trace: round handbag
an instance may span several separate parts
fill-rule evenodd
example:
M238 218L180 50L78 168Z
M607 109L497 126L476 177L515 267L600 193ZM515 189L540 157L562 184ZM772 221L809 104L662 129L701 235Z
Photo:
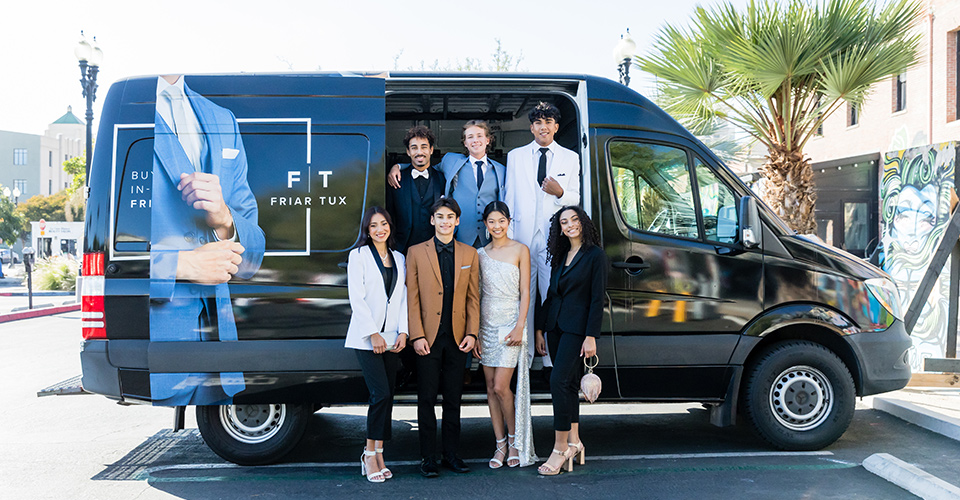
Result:
M587 371L581 379L580 387L584 398L586 401L591 403L595 402L601 393L602 385L601 379L597 375L593 373L593 369L599 364L599 357L596 355L590 358L584 358L584 365ZM592 364L588 363L588 359L593 359L597 360Z

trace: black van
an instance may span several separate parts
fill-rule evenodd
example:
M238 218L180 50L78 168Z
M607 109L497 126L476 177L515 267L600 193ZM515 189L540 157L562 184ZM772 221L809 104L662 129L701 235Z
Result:
M507 151L531 141L526 113L541 100L556 105L563 115L556 141L581 155L581 204L598 225L610 264L603 334L598 343L604 402L704 402L715 425L733 425L740 410L762 437L780 449L807 450L828 446L844 432L853 417L855 397L904 388L911 375L905 356L911 341L904 329L896 287L883 271L817 240L795 234L695 137L642 95L606 79L582 75L502 74L315 74L188 75L179 80L209 143L198 154L243 200L244 209L234 214L248 267L226 286L206 287L186 282L169 268L169 258L185 245L212 242L215 236L181 228L168 211L180 202L158 188L157 176L177 175L164 156L171 137L159 118L170 109L157 77L130 78L113 84L106 97L90 176L83 263L83 389L121 402L197 408L198 425L207 444L222 457L243 465L274 462L298 443L310 414L325 405L365 403L367 394L358 364L343 348L350 313L343 262L358 238L363 207L385 204L385 168L405 159L401 138L411 125L425 124L438 134L435 164L443 153L460 149L460 127L467 119L485 119L492 125L496 149L490 156L504 164ZM219 308L220 332L185 330L177 321L196 304ZM482 376L465 390L465 400L483 401ZM415 391L407 383L399 388L398 401L415 402ZM534 401L550 398L543 383L533 387ZM228 316L236 328L223 328Z

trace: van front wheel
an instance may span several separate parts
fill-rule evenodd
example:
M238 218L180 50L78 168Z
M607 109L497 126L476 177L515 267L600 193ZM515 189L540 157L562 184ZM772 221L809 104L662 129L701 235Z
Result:
M275 462L291 451L301 439L311 412L311 405L273 404L252 404L248 405L198 406L196 412L198 427L205 442L213 451L226 460L242 465L261 465Z
M760 357L749 374L744 389L744 404L747 418L761 437L779 449L788 450L818 450L836 441L845 431L852 420L855 406L855 387L849 371L840 358L823 346L808 341L791 341L775 345Z

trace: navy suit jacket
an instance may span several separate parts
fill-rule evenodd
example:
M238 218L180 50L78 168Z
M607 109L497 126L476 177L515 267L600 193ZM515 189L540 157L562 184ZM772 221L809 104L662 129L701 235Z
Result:
M404 163L401 167L400 188L395 189L388 185L387 190L387 209L393 218L394 226L394 239L396 249L405 254L409 247L427 240L434 236L434 230L429 221L429 214L425 220L418 220L420 216L420 198L415 182L412 177L412 167ZM444 174L436 168L431 165L428 191L432 190L433 194L432 200L427 201L427 213L432 204L443 195L446 184ZM420 234L415 234L417 225L421 229Z
M181 173L191 174L195 171L177 137L157 112L155 116L155 133L152 193L150 265L150 341L193 341L210 340L231 341L238 340L228 284L211 286L175 281L179 252L193 250L216 240L212 229L205 224L205 212L196 210L183 201L177 188ZM247 160L236 120L232 113L194 92L184 84L184 90L204 134L205 144L202 153L202 171L219 176L223 198L233 217L237 241L245 248L236 278L248 279L259 270L265 248L264 231L259 227L257 203L247 181ZM204 380L212 374L157 374L151 377L151 397L155 404L215 404L216 401L197 401L195 391L200 388L215 385ZM242 374L221 374L223 392L228 398L244 388ZM207 309L204 320L200 318L206 303ZM209 309L215 305L215 313Z

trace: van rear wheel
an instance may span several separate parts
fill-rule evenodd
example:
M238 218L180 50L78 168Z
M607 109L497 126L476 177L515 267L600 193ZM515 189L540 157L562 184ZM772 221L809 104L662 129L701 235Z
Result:
M196 411L198 427L205 442L213 451L226 460L242 465L261 465L275 462L291 451L302 438L309 416L313 413L311 405L272 404L249 404L245 405L197 406Z
M836 441L845 431L852 420L855 406L855 388L850 372L838 356L821 345L805 341L791 341L775 345L762 355L749 373L744 389L744 407L747 418L761 437L781 450L818 450Z

